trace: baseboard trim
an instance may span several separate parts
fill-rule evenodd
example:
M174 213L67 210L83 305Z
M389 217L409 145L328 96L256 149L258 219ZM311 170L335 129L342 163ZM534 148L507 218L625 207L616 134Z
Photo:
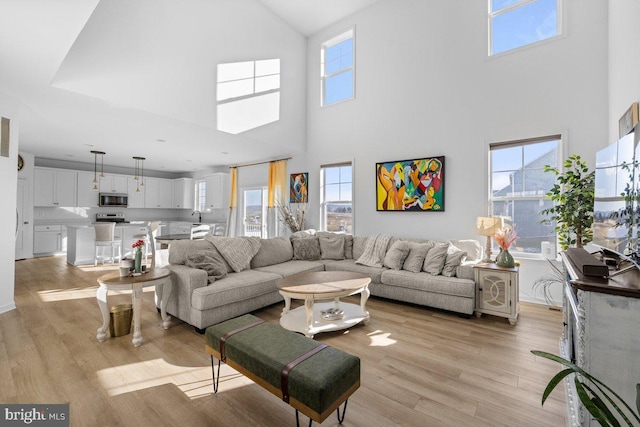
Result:
M11 301L10 303L0 306L0 314L2 314L13 310L16 309L15 301Z

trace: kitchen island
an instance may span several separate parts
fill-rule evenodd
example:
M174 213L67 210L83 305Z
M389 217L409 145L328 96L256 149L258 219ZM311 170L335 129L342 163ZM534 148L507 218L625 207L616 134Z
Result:
M82 225L67 225L67 262L75 266L82 265L89 265L94 264L95 246L94 247L95 233L94 226L84 224ZM121 253L123 257L133 253L131 244L137 240L134 236L147 233L147 227L146 222L138 222L134 223L127 223L117 224L115 228L115 239L122 239Z

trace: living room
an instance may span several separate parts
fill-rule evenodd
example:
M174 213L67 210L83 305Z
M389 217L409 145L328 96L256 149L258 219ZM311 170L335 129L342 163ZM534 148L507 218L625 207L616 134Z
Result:
M227 171L227 165L289 157L288 172L309 172L308 225L320 229L320 166L350 161L353 166L354 234L364 236L383 233L405 238L454 239L480 239L475 234L476 218L489 213L489 144L560 134L562 158L577 153L593 167L596 152L618 139L618 119L640 96L640 84L635 76L640 59L633 44L640 34L635 19L640 9L637 0L561 2L561 35L550 40L495 56L487 56L488 23L486 2L429 2L383 0L305 36L263 6L269 2L245 1L233 7L236 15L216 15L216 24L227 30L244 28L244 38L212 33L213 46L233 45L224 62L280 58L282 71L279 120L238 134L219 137L232 154L243 147L250 157L226 160L218 143L211 150L195 147L199 170ZM442 212L381 212L376 210L375 163L432 156L446 156L446 209ZM113 99L125 92L121 87L112 96L110 83L93 93L76 71L85 67L98 82L110 80L82 62L64 62L57 75L55 90L74 92L73 97L108 99L108 108L121 110L124 123L147 120L149 114L208 125L215 113L215 102L203 110L199 118L181 116L173 93L165 100ZM355 28L356 84L355 99L326 107L320 107L320 46L327 40ZM0 157L3 182L15 182L18 151L25 151L36 132L22 124L32 120L14 85L28 86L28 76L4 75L0 72L0 115L12 119L10 157ZM22 270L13 262L16 188L9 184L2 189L7 202L0 210L1 270L5 278L0 288L1 324L12 318ZM131 168L131 156L147 153L149 173L162 172L161 166L152 153L165 150L177 160L187 144L173 148L148 136L135 149L107 151L105 163ZM523 255L520 260L520 300L542 302L532 285L547 263L542 257ZM238 188L266 186L266 165L239 170ZM39 66L17 43L7 50L6 61L25 62L25 69ZM68 52L71 60L97 61L95 68L103 66L111 57L74 57L80 48L100 50L97 46L76 46ZM68 136L60 124L49 142L52 150ZM88 322L78 318L67 319L94 333L94 316ZM201 95L187 94L182 102L190 108ZM140 72L128 88L134 93L145 74ZM91 13L74 22L76 36ZM11 25L9 29L28 23L28 14ZM35 152L36 163L53 155ZM107 28L112 38L117 38L119 26ZM215 82L202 92L213 98ZM204 72L214 80L213 63ZM89 154L78 138L68 137ZM422 311L411 309L411 317L420 317ZM91 119L76 112L78 122ZM201 172L183 168L197 178ZM385 316L394 318L395 305ZM184 361L200 367L203 361ZM228 2L220 2L220 7L231 8ZM84 105L93 109L95 100ZM200 336L188 340L195 345ZM278 309L269 314L277 319ZM41 106L35 116L47 110ZM57 58L64 61L67 51ZM555 317L560 331L561 318ZM539 328L534 321L528 327Z

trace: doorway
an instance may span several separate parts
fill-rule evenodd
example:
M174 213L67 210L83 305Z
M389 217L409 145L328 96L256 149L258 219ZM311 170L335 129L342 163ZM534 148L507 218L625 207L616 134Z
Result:
M243 236L254 236L262 238L267 238L267 187L253 188L243 190Z

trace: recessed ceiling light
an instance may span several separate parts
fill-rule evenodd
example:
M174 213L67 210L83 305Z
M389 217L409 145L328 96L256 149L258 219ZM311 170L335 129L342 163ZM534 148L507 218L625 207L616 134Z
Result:
M157 142L166 142L166 140L164 139L156 139Z
M225 151L226 152L222 152L220 153L225 155L229 154L229 153Z
M94 145L90 144L82 144L85 146L90 147L94 147Z

